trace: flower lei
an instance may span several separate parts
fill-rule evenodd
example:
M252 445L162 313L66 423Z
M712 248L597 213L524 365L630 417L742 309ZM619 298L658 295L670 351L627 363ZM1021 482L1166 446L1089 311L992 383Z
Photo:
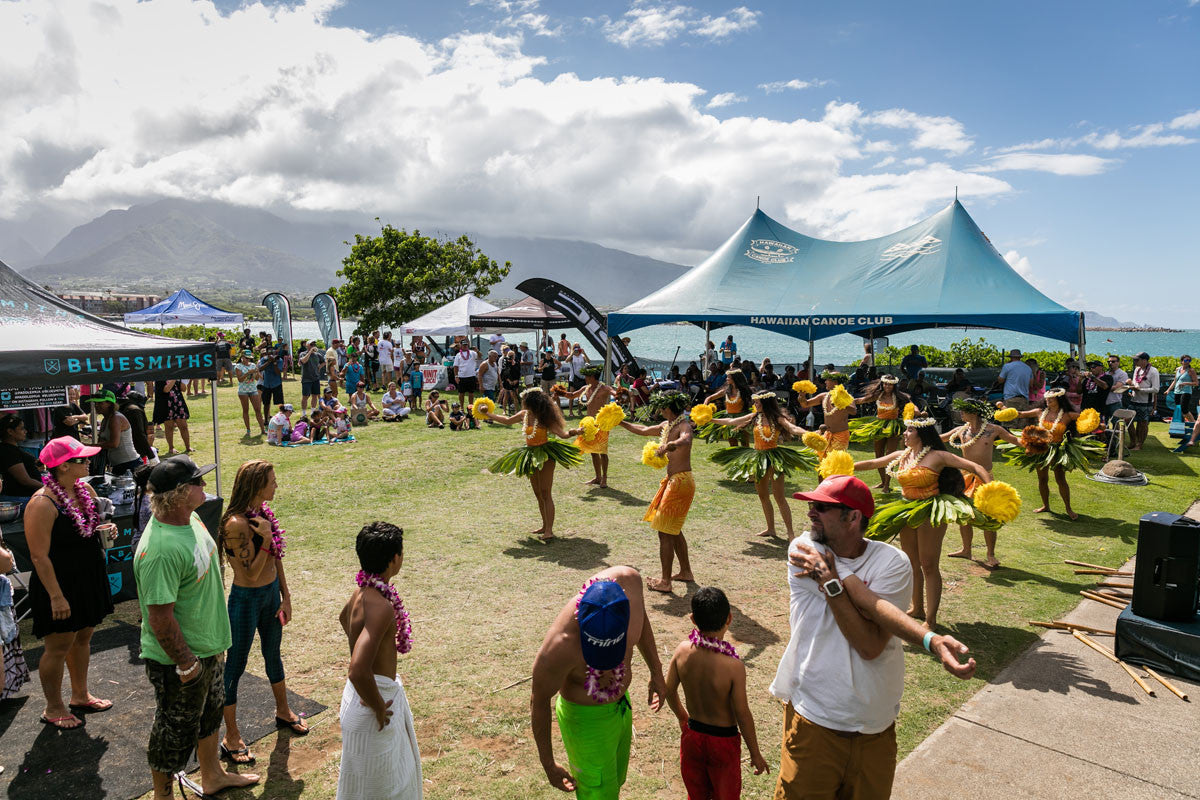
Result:
M1058 426L1064 414L1064 410L1060 407L1058 413L1053 422L1047 429L1050 430ZM1040 413L1038 420L1039 425L1045 428L1045 423L1049 409L1047 408Z
M978 432L965 441L963 439L963 435L970 432L969 425L965 424L952 432L947 442L958 449L963 450L979 441L987 431L988 423L983 421Z
M770 444L776 441L779 435L778 430L768 422L764 425L765 420L759 414L759 418L756 422L755 429L759 436L765 444Z
M70 500L62 486L51 475L47 474L42 476L42 482L58 506L70 515L81 537L87 538L92 536L99 521L99 516L93 499L85 483L82 479L75 481L76 499L82 499L82 509L74 501Z
M261 516L269 521L271 535L268 547L272 557L278 559L283 557L286 546L285 530L279 524L277 519L266 502L263 502L259 510L247 512L245 516L249 519Z
M715 639L705 636L696 629L693 629L689 635L689 640L693 646L703 648L740 660L740 657L732 644L722 639Z
M600 704L608 703L620 697L624 692L623 681L626 670L624 660L611 671L612 675L609 685L603 689L599 685L600 678L603 672L595 669L589 665L586 666L585 687L588 696ZM576 619L578 612L578 606L588 588L593 584L606 579L592 578L583 584L575 599Z
M534 420L532 426L523 426L523 435L527 442L528 441L536 438L539 430L538 422Z
M391 584L384 581L379 575L370 573L360 570L355 577L357 585L361 588L371 587L380 592L392 605L396 624L395 645L398 653L405 654L412 649L412 633L410 619L397 590Z
M907 448L903 455L895 459L887 465L886 470L888 475L895 478L902 472L919 464L923 459L933 448L929 446L926 446L913 456L913 452L911 448Z

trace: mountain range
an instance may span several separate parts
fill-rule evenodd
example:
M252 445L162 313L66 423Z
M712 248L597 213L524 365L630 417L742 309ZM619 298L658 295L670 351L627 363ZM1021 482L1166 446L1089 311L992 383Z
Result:
M346 222L299 222L286 220L267 211L214 202L168 199L111 211L73 229L39 259L24 239L0 240L0 257L39 283L75 289L115 288L164 294L184 285L196 292L241 289L248 295L273 289L309 295L341 282L335 274L356 233L376 234L379 223L359 226ZM517 284L529 277L551 277L582 292L598 306L620 306L638 299L681 275L686 267L580 241L467 234L486 255L500 262L512 261L512 268L505 280L491 289L490 299L518 298Z

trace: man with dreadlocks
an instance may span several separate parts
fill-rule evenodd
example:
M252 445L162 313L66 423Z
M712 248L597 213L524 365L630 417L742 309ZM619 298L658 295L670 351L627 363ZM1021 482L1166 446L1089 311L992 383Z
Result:
M953 400L953 408L960 412L964 424L942 435L941 439L953 447L960 450L964 458L992 473L994 446L997 439L1018 445L1019 439L1005 428L991 423L992 407L982 400L957 398ZM996 569L1001 565L995 555L997 528L990 519L984 519L977 512L976 519L983 529L987 552L984 564L988 569ZM962 547L959 551L948 553L950 557L971 559L972 555L973 529L972 523L960 524ZM974 471L962 470L965 486L964 494L969 499L973 499L976 489L982 484Z
M798 403L802 409L820 405L824 416L824 434L827 444L821 458L836 450L848 450L850 440L849 417L856 412L855 404L844 387L847 377L845 373L827 370L820 375L820 379L824 381L826 391L817 394Z
M573 400L586 394L586 415L594 418L601 408L614 399L612 388L600 380L603 369L602 365L590 364L579 369L586 384L576 391L563 392L561 396ZM575 443L583 453L590 454L596 476L584 485L595 485L601 488L607 488L607 475L609 463L608 449L609 431L599 429L591 440L583 437L583 427L577 427L568 432L571 436L577 436Z
M661 440L655 455L667 458L667 474L643 518L658 533L660 549L661 578L647 578L647 586L656 592L671 593L673 580L694 581L686 542L682 529L695 494L695 486L690 459L694 432L690 419L683 415L690 398L679 390L653 393L649 402L650 412L659 414L665 420L657 425L644 426L624 421L620 423L625 429L642 436L659 436ZM680 571L673 575L671 571L675 555L679 557Z

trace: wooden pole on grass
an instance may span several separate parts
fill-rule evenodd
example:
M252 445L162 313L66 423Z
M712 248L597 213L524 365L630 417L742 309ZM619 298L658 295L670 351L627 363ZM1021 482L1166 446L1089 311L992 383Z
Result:
M1114 655L1082 633L1073 630L1072 635L1081 642L1120 666L1149 696L1156 696L1155 692L1126 664Z
M1127 604L1121 603L1110 597L1104 596L1085 590L1079 593L1086 598L1119 609L1124 610Z

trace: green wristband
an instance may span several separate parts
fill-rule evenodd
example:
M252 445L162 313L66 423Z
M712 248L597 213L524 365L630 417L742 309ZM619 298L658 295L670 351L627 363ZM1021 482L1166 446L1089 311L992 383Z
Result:
M931 631L928 631L925 635L923 639L922 645L928 652L932 652L930 645L931 641L935 634Z

